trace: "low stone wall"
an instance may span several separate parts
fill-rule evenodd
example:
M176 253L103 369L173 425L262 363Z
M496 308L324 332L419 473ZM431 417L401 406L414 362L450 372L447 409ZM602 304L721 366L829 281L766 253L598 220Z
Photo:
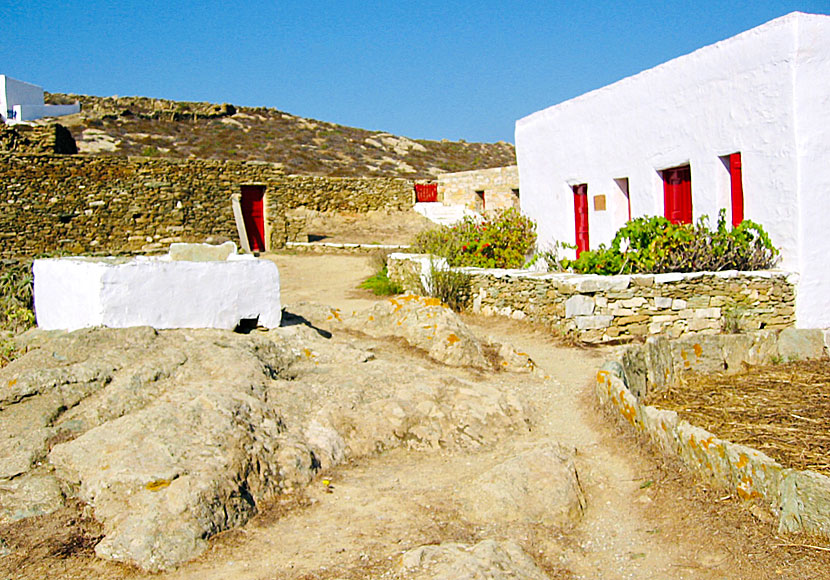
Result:
M245 183L265 186L265 214L268 249L281 248L287 239L301 239L303 224L286 218L286 209L301 207L321 211L362 211L411 208L414 188L408 180L385 178L331 178L285 175L279 165L257 162L39 155L0 155L0 183L3 189L3 211L0 215L1 257L31 256L47 252L118 254L159 251L174 243L238 238L230 199Z
M657 335L677 337L691 333L716 334L724 329L746 331L762 329L782 329L795 324L795 293L792 275L782 272L740 272L607 276L554 273L536 273L525 270L495 270L463 268L472 278L472 310L485 315L500 315L529 320L556 328L590 344ZM396 254L390 257L389 271L392 279L404 284L403 266L394 263L401 260L419 260L415 255Z
M757 450L721 439L714 434L679 418L677 413L641 403L640 395L651 389L658 389L674 383L684 372L740 368L741 363L764 364L781 357L813 358L826 356L823 331L787 329L780 332L764 331L747 335L727 335L685 338L680 340L650 339L644 344L622 348L615 360L609 361L597 372L596 391L601 404L632 429L645 435L665 454L678 457L693 473L718 487L731 491L743 500L762 499L779 520L779 531L812 533L830 537L830 478L814 472L787 468Z

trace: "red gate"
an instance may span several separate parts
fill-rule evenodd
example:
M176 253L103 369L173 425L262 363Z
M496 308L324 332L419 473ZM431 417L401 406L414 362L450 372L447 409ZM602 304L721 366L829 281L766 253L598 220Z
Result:
M418 202L436 202L438 196L437 183L430 183L428 184L415 184L416 200Z
M574 203L575 227L576 254L578 259L582 251L589 251L588 201L587 190L587 184L573 185Z
M249 244L251 251L266 251L265 240L264 209L263 199L265 187L256 185L243 185L241 188L241 210Z
M668 169L661 171L664 183L664 216L673 223L692 223L691 169L688 165Z

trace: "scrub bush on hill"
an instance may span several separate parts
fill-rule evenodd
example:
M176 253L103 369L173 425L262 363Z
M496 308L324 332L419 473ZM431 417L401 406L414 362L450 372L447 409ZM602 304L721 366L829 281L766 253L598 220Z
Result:
M415 252L426 253L446 258L450 266L457 267L466 266L488 268L521 268L527 256L534 247L536 240L535 223L515 209L511 208L504 210L498 210L481 221L468 216L453 226L444 226L419 233L412 245Z
M602 245L596 250L582 252L577 260L566 260L563 265L579 273L612 274L685 272L734 270L747 271L765 269L774 266L779 252L772 244L763 227L749 220L745 220L731 230L727 225L725 211L721 209L715 231L710 229L707 215L703 216L694 224L674 224L662 217L643 217L631 221L618 231L609 248Z

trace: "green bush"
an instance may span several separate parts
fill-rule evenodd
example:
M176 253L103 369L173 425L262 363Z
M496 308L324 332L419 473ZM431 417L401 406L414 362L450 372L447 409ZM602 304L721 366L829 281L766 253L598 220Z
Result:
M463 266L491 268L520 268L524 263L525 257L533 249L536 240L535 223L515 209L511 208L504 210L498 210L488 217L479 221L471 217L466 217L460 222L450 227L444 226L419 233L412 245L415 252L426 253L446 258L450 266L456 267Z
M35 319L33 308L33 279L31 271L32 260L17 261L13 260L4 260L0 266L0 329L16 333L27 329L34 325Z
M578 272L602 274L682 272L736 270L744 271L766 269L775 265L778 253L762 226L746 219L733 229L727 227L725 210L720 210L715 231L710 229L707 215L703 216L694 224L674 224L662 217L643 217L631 221L618 231L609 248L602 245L595 250L582 252L577 260L564 261L564 265Z
M470 275L456 270L437 268L432 264L430 271L430 279L429 288L422 288L422 293L440 300L453 310L458 312L462 311L469 301L471 292L472 280Z

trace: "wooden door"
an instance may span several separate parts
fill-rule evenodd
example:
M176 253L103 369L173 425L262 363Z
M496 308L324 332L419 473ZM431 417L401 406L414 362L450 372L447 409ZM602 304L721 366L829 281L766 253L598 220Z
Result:
M264 186L252 185L243 185L241 188L241 209L242 213L248 240L251 251L266 251L265 238L264 209Z
M587 184L573 185L574 203L575 229L576 254L578 258L583 251L589 250L589 236Z
M691 169L689 165L664 170L662 174L664 183L664 216L673 223L692 223Z
M742 166L740 153L735 153L729 156L729 162L731 186L732 214L732 223L733 227L738 225L744 220L744 208L742 184Z

